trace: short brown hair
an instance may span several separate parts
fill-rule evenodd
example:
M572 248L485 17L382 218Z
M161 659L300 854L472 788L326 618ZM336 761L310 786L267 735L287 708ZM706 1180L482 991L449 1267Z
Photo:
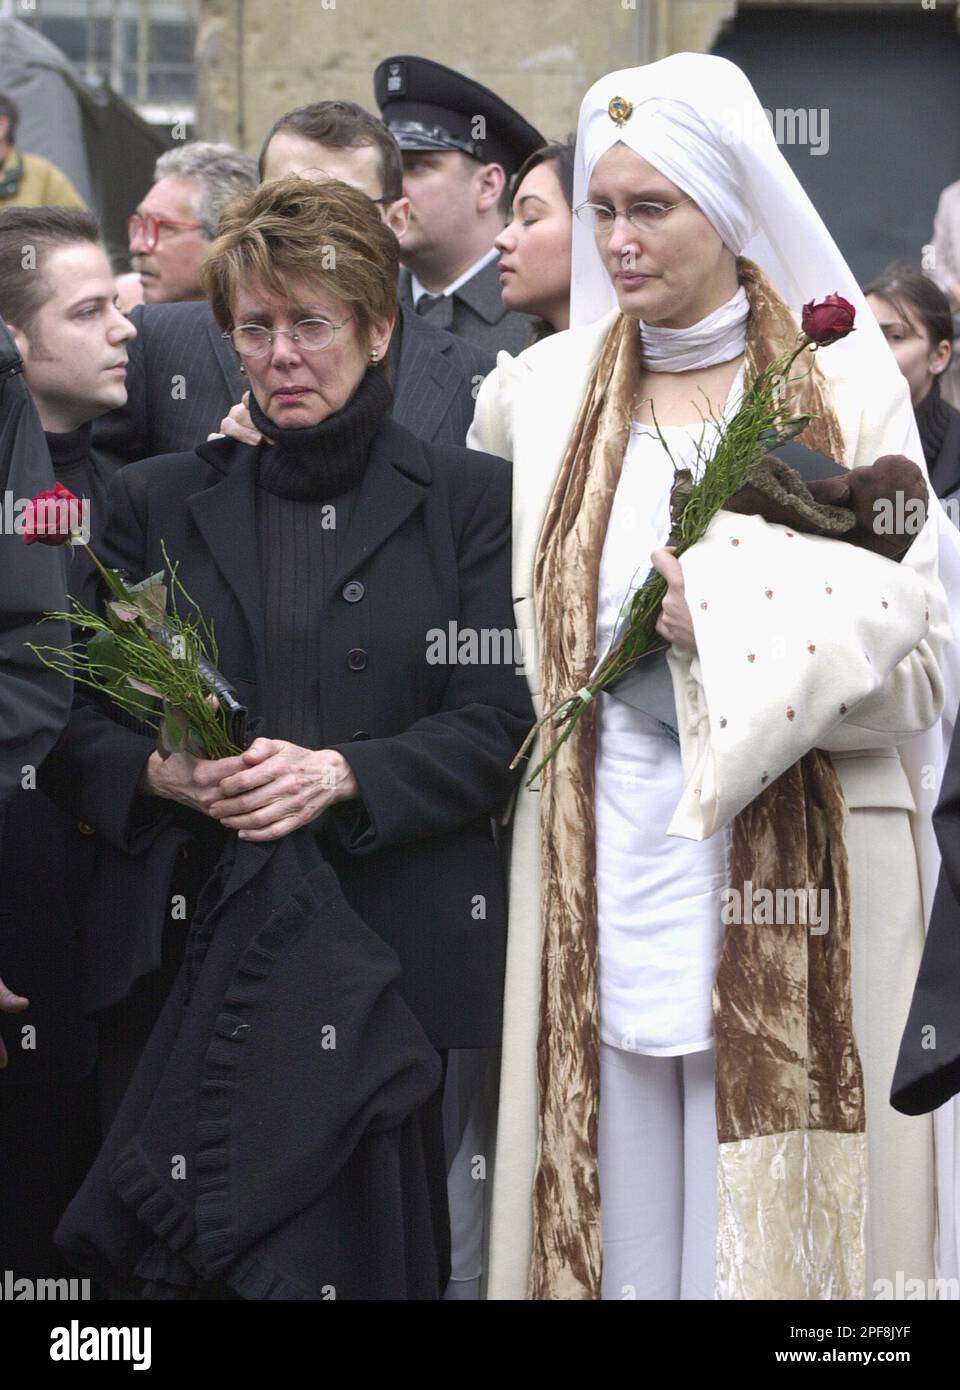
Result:
M375 321L396 317L400 246L394 233L383 223L376 205L363 193L337 180L310 181L296 175L266 183L229 203L221 214L217 236L204 260L200 278L216 319L223 331L234 327L233 307L240 284L255 276L276 294L288 295L290 280L313 277L352 307L360 337L367 337Z
M100 230L94 217L87 210L48 206L9 208L0 212L0 314L5 320L26 332L51 293L44 270L51 251L81 242L100 244Z
M306 105L287 112L276 121L264 139L259 158L259 177L263 180L267 149L273 137L283 130L290 130L305 138L333 149L375 147L380 154L381 200L393 202L402 197L402 165L399 148L393 136L384 123L356 103L336 99Z

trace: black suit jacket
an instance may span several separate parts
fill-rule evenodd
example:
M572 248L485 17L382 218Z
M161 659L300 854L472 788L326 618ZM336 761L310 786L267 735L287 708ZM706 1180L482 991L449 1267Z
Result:
M498 1045L506 925L504 877L490 822L518 780L507 766L534 718L525 683L512 661L456 665L458 633L513 632L509 563L510 469L505 461L451 446L425 445L388 417L377 434L341 551L342 563L327 590L315 660L323 673L322 746L338 748L348 760L360 786L362 801L339 804L317 826L351 906L396 950L401 962L401 991L437 1047ZM189 453L144 461L119 470L113 478L103 560L141 577L162 567L161 539L179 564L179 577L216 631L222 668L268 736L270 711L262 706L264 647L254 495L259 450L222 439ZM57 749L57 778L81 815L117 843L126 844L138 823L180 813L169 802L137 795L136 784L154 742L79 704ZM362 671L347 656L359 647L368 657Z
M499 261L495 258L449 296L442 296L430 305L423 320L474 344L493 355L502 350L515 356L530 345L535 321L531 316L508 309L502 299L499 280ZM400 304L413 306L410 271L403 269L400 274Z
M220 422L250 386L240 373L237 357L229 341L223 338L206 300L136 307L130 315L139 335L128 344L127 404L95 421L93 441L97 453L116 465L166 454L192 450L220 428ZM463 445L472 419L478 386L495 365L494 355L428 324L411 310L402 309L389 354L395 369L393 418L425 441Z
M43 665L25 643L63 647L71 640L67 623L40 622L44 612L66 610L66 575L63 550L38 544L26 547L14 526L19 513L16 505L55 485L54 472L39 418L21 374L22 360L4 322L0 318L0 506L5 514L0 529L0 825L3 802L21 786L24 766L39 767L65 723L70 704L72 682Z

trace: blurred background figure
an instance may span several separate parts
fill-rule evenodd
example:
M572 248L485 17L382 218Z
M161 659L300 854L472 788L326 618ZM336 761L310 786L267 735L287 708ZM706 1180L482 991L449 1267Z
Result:
M227 144L192 142L165 152L156 162L153 185L128 220L129 244L134 275L122 277L118 288L125 311L138 302L155 303L203 299L199 275L200 265L216 230L220 209L232 199L256 187L259 177L256 159ZM132 281L139 280L140 294L138 298Z
M894 263L865 287L866 300L877 318L902 374L908 383L926 462L934 490L941 499L953 498L955 505L947 510L956 524L960 524L960 413L942 398L941 383L951 361L953 342L953 325L948 298L933 280L908 263Z
M84 209L85 204L69 179L49 160L39 155L23 152L16 147L16 139L20 116L20 109L11 97L0 91L0 208L53 205Z
M512 219L493 243L500 254L499 273L502 299L507 308L535 316L529 341L533 342L569 327L569 316L574 146L570 144L549 144L528 157L513 179Z
M270 180L294 174L317 179L335 178L367 194L380 207L382 219L400 240L406 232L409 216L409 202L402 192L403 173L396 142L382 121L355 103L339 100L324 100L290 110L276 120L266 136L259 157L260 179Z
M944 188L940 196L934 221L934 231L932 240L933 258L930 274L946 295L953 318L953 337L960 333L960 179ZM944 398L950 405L960 408L960 358L956 358L946 370L941 381L941 391Z
M441 64L420 57L396 56L380 62L374 76L375 95L385 123L401 148L404 167L403 191L410 203L409 225L401 240L400 299L437 326L471 339L489 351L520 352L530 340L531 319L508 309L501 297L495 240L510 212L509 179L526 158L546 142L536 129L488 88Z

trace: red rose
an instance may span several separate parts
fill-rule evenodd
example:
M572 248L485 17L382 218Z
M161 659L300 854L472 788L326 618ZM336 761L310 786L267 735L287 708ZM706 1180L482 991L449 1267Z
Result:
M28 504L22 538L25 544L39 543L52 546L63 545L69 541L72 528L77 528L81 524L83 513L83 503L58 480L53 488L40 492Z
M827 346L843 338L853 331L856 311L853 305L837 294L832 294L817 302L811 302L803 306L802 315L802 329L813 342L819 346Z

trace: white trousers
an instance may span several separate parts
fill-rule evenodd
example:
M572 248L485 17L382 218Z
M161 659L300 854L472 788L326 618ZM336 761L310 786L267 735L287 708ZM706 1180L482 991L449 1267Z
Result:
M718 1151L715 1108L714 1049L673 1057L652 1056L626 1051L601 1043L599 1128L598 1143L603 1249L602 1299L709 1300L714 1298Z

